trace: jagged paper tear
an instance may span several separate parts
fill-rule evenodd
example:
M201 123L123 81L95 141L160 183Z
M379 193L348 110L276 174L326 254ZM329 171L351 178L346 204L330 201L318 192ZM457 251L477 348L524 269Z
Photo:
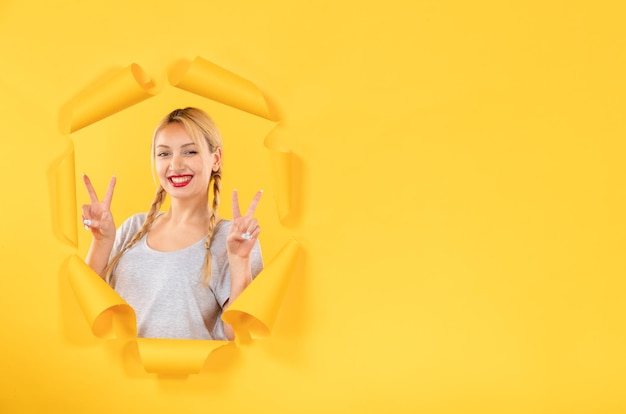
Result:
M142 363L146 371L151 373L190 374L199 372L208 356L216 349L234 343L227 341L211 341L137 338L135 313L133 309L77 255L72 255L66 264L69 281L94 335L101 338L124 338L136 341ZM236 343L246 342L253 336L267 336L271 332L293 272L293 267L299 253L299 244L291 239L246 289L231 305L223 315L224 320L231 324L236 334ZM140 102L156 93L154 84L138 65L133 64L111 77L84 91L62 108L59 120L62 132L69 134ZM191 64L180 65L168 74L171 85L273 121L278 121L277 110L258 87L249 81L197 56ZM53 182L59 227L65 238L76 245L76 191L74 177L74 150L59 162ZM291 207L291 152L278 144L278 139L267 137L265 144L270 151L277 194L279 216L286 217Z

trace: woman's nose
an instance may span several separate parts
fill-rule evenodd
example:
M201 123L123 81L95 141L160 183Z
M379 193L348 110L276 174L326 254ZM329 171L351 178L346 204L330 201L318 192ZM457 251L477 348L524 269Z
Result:
M173 155L171 158L170 165L170 169L174 171L178 171L184 169L184 162L183 157L177 155Z

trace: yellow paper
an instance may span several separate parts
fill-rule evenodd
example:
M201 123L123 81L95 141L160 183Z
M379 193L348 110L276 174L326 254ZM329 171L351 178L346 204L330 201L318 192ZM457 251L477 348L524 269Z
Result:
M196 340L161 339L145 338L137 338L137 344L143 365L147 373L170 374L182 375L195 374L199 372L208 356L215 350L227 345L231 342L225 341Z
M341 414L348 413L509 414L626 414L626 300L626 138L625 1L325 1L313 3L273 0L167 2L115 0L108 2L8 0L0 2L0 98L4 178L0 206L0 258L3 276L0 405L1 413L204 413ZM63 207L49 195L56 190L56 164L70 151L58 127L59 106L103 73L135 62L160 81L172 61L200 56L249 80L280 98L280 125L296 166L290 203L276 199L288 211L278 232L269 229L267 217L274 219L273 187L259 205L262 248L268 265L289 237L297 238L306 259L297 265L270 337L243 347L233 342L213 352L198 375L181 378L145 374L134 340L100 340L92 334L68 281L67 262L74 253L82 259L90 235L80 226L80 212L66 196ZM172 104L206 106L224 133L226 156L224 190L236 186L251 196L259 181L272 188L271 166L246 167L266 154L249 123L267 123L259 116L240 117L233 108L165 84L173 99L158 94L74 134L78 204L87 198L79 180L85 150L93 162L101 148L107 164L88 168L100 194L121 162L130 178L144 173L145 180L119 180L113 207L126 210L117 219L146 207L153 194L148 154L150 130ZM250 145L250 156L241 164L232 154L233 138ZM137 165L116 146L123 136L137 151ZM91 147L91 130L100 138L117 140ZM80 255L71 240L77 224ZM138 194L132 207L124 207L134 190ZM222 191L222 206L228 205L229 191Z
M254 83L238 75L197 56L191 64L181 63L173 68L169 74L169 80L172 85L196 94L222 103L252 114L257 115L272 121L277 121L278 117L273 105L268 105L268 100L266 96Z
M136 64L131 65L98 82L94 85L84 90L70 101L62 108L59 118L61 131L67 134L78 130L140 102L156 94L155 84L144 71L141 67Z
M53 228L54 232L59 239L72 245L75 247L77 243L77 222L75 180L74 153L70 143L70 148L59 160L55 162L49 174L49 181L51 185L51 206L53 219Z
M275 320L280 310L284 296L290 281L293 277L294 265L297 259L300 248L298 243L294 240L290 240L277 255L222 315L222 319L231 325L235 331L236 335L246 338L250 336L268 336L271 332Z
M81 259L76 256L72 256L67 265L69 281L80 305L95 336L108 339L120 336L136 336L136 325L134 312L130 306L98 275Z
M269 152L270 166L274 184L276 205L279 217L282 223L285 224L291 213L293 217L294 210L295 192L293 186L298 177L294 177L294 166L296 157L286 144L284 143L284 139L281 135L282 131L280 124L267 135L264 144Z

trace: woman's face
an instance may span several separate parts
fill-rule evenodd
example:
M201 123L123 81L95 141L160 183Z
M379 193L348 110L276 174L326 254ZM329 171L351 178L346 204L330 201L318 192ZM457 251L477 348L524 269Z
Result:
M221 158L221 149L217 148L214 153L210 153L207 143L203 140L197 145L183 126L177 123L170 123L157 133L155 141L155 168L161 185L172 198L185 198L202 197L206 199L212 171L217 171Z

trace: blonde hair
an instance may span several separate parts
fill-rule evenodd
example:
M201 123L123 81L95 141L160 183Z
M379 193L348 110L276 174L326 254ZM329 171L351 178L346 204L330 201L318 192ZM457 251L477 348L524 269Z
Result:
M152 161L155 156L155 144L157 135L163 128L172 123L177 123L183 126L196 145L202 145L203 140L208 146L210 153L214 153L218 148L222 148L222 142L219 130L208 114L198 108L188 107L183 109L176 109L162 119L155 129L152 140ZM210 212L205 245L206 251L202 280L203 284L208 285L211 277L210 246L215 229L220 220L218 216L218 209L220 198L222 167L220 162L217 171L212 171L209 183L209 190L212 182L213 197ZM167 194L163 187L159 185L146 217L145 221L139 230L124 247L124 248L111 259L105 270L105 281L110 284L113 271L124 253L129 249L149 231L159 213Z

